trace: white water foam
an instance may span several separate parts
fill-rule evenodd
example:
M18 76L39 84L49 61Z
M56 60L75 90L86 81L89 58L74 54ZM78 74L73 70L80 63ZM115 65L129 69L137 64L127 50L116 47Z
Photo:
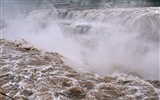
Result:
M7 39L14 40L18 38L23 38L32 43L36 47L49 51L57 52L65 56L74 67L86 70L105 75L110 74L117 70L124 72L133 74L141 77L145 79L158 79L159 75L159 53L160 15L160 8L134 8L130 9L116 9L94 10L71 11L61 10L42 10L34 11L28 14L24 19L10 20L5 20L8 25L9 26L3 29L3 37Z

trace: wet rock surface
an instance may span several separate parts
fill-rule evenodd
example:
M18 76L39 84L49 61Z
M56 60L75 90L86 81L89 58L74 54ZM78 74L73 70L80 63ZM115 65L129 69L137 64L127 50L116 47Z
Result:
M26 48L25 44L29 45L27 42L23 43L23 39L20 46L17 42L12 42L2 39L1 38L0 43L2 52L0 54L1 58L0 63L0 92L3 90L7 95L17 100L158 100L158 96L160 95L160 91L158 87L159 82L153 82L157 84L155 85L143 80L137 77L121 73L115 73L111 75L103 77L95 74L74 69L68 64L63 61L64 57L56 53L47 52L37 49L32 46L26 47L30 49L24 49ZM4 97L0 94L0 100Z

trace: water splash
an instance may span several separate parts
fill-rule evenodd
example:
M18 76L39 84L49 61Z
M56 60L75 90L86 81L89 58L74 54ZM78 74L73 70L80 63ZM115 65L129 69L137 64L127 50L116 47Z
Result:
M9 24L8 28L3 29L4 38L11 39L13 40L20 37L24 38L29 41L36 46L43 49L51 51L60 53L66 57L70 62L74 66L85 70L89 70L93 72L105 75L112 73L116 70L122 71L127 73L131 73L139 76L143 78L152 79L158 79L159 69L159 36L160 32L159 28L160 22L160 8L130 8L128 9L120 9L90 10L82 10L70 11L59 9L61 10L37 10L30 13L22 20L17 20L11 21L7 20L8 25Z

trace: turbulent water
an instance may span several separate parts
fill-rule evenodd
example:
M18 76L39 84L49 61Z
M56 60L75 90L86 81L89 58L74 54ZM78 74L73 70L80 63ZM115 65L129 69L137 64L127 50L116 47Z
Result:
M71 64L76 68L78 68L91 71L99 74L106 75L113 73L114 71L118 71L127 73L135 75L145 79L158 79L159 73L159 45L160 23L160 7L152 8L144 8L110 9L102 9L80 10L51 9L45 10L36 10L31 12L24 16L17 17L13 20L9 17L8 20L6 15L3 19L5 24L2 30L3 38L11 40L14 40L18 38L23 38L29 41L37 47L43 49L50 51L57 52L65 56Z
M56 9L49 3L45 6L41 5L46 9L35 10L31 11L32 8L26 7L29 9L19 9L17 4L13 2L13 6L8 7L9 3L3 1L6 7L2 8L0 23L1 36L0 43L0 58L0 99L9 99L6 95L17 100L45 100L43 99L52 100L153 100L151 99L158 100L160 96L159 67L159 51L160 19L160 7L132 8L118 8L96 9L77 10L69 9ZM17 9L12 9L14 5Z
M0 39L0 45L2 46L0 56L1 56L0 65L1 63L0 70L0 100L10 100L11 97L14 100L158 100L160 95L160 81L151 81L147 82L135 76L130 75L123 73L116 72L110 75L104 76L104 77L99 75L84 71L74 69L67 63L65 58L57 53L49 52L44 51L36 48L32 45L23 39L20 39L13 42L8 41L4 39Z

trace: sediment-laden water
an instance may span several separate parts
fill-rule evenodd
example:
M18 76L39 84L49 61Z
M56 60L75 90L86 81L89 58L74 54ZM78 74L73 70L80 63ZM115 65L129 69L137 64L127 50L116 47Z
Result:
M1 38L0 42L1 46L1 63L0 70L0 92L5 94L14 99L19 100L27 99L32 100L92 100L122 100L126 99L135 100L149 100L153 99L158 100L160 92L159 87L159 51L160 19L160 7L129 8L118 8L96 9L85 9L81 10L71 9L55 9L52 4L49 10L48 5L47 6L43 6L44 10L17 9L12 11L10 6L6 9L2 9L3 12L0 20ZM0 99L5 97L0 95Z

